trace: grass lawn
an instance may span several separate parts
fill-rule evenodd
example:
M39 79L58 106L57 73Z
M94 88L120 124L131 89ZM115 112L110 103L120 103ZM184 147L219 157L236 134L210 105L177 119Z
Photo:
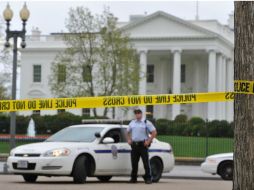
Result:
M161 135L157 137L160 140L171 144L173 148L174 155L177 157L205 157L206 155L206 138L204 137L195 137L173 136L163 136ZM210 137L208 140L208 155L219 153L233 152L233 139L231 138L214 138ZM0 153L9 153L9 142L0 142ZM17 142L17 146L19 145L26 144L26 142Z
M0 154L3 153L9 153L10 151L10 147L9 142L0 142ZM17 146L24 144L28 144L26 143L16 142L16 146Z
M204 137L193 137L173 136L158 136L159 141L160 140L171 144L173 148L174 155L177 157L205 157L206 155L206 138ZM231 138L217 138L209 137L208 140L208 155L219 153L223 153L232 152L233 150L233 139Z

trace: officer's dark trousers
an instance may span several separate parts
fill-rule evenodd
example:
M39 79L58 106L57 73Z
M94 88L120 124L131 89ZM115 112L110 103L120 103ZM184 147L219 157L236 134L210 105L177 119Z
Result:
M142 159L145 171L145 179L147 180L151 180L151 172L149 159L148 152L148 148L143 145L132 145L131 156L132 169L131 178L135 180L137 179L138 165L141 156Z

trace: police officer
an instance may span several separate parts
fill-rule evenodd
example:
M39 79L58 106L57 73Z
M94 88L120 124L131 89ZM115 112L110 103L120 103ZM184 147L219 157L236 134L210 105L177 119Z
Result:
M128 144L131 145L132 150L131 151L131 159L132 167L131 178L130 183L136 183L137 181L138 163L141 157L144 165L145 173L144 179L146 184L151 184L152 182L151 170L150 165L149 159L148 150L149 147L152 142L153 138L155 138L157 134L156 130L154 126L150 121L142 119L142 113L141 109L135 109L134 112L135 116L135 120L132 120L129 124L129 126L127 130L127 134Z

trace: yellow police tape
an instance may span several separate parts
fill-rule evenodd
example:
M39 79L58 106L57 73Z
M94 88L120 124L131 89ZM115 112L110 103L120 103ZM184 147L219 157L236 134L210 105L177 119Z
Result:
M19 100L0 100L0 112L20 111L33 110L46 110L65 109L88 108L111 107L124 107L133 106L152 105L175 104L203 103L206 102L213 102L232 101L234 98L234 92L216 92L212 93L199 93L177 94L172 94L150 95L139 95L121 96L91 97L69 98L61 98L41 99Z
M235 93L248 94L254 94L254 81L238 80L234 82L234 91Z
M234 100L235 93L246 94L254 94L254 81L249 81L239 80L234 82L234 92L219 92L199 93L177 94L170 94L148 95L140 95L118 96L89 97L67 98L58 98L40 99L18 100L0 100L0 112L22 111L35 110L47 110L66 109L89 108L112 107L123 107L136 106L153 105L176 104L204 103L209 102L221 102L230 101Z

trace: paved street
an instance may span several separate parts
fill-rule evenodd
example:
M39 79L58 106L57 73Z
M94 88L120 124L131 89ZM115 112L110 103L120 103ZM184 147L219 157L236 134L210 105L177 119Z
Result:
M182 178L199 179L206 179L221 180L220 176L218 175L213 175L206 173L202 172L200 166L178 165L176 165L173 170L169 173L163 174L164 177L177 178L184 179Z
M200 166L192 166L180 165L176 165L174 169L169 173L163 174L163 177L168 178L186 179L208 179L221 180L220 177L221 176L215 175L216 176L209 174L205 173L200 170ZM4 163L2 162L0 162L0 173L3 171L3 167Z
M163 174L163 177L168 178L177 178L184 179L188 178L193 179L210 179L221 180L220 176L216 175L213 175L205 173L200 170L200 166L192 166L176 165L174 169L169 173ZM4 163L2 162L0 162L0 173L4 172L3 171L3 167Z
M39 177L37 183L31 184L24 183L22 176L10 175L0 175L0 180L1 188L11 190L17 190L15 189L24 190L43 190L47 189L48 190L52 189L57 190L59 189L64 190L71 189L73 190L83 188L94 190L105 189L105 187L112 190L117 189L121 186L121 190L130 189L130 187L134 189L146 189L144 190L154 189L158 190L163 189L168 189L181 190L185 189L192 190L215 190L232 190L232 182L226 181L221 180L219 176L213 176L209 174L206 174L201 171L199 166L179 166L175 166L174 170L170 173L164 175L160 182L155 184L149 185L144 184L140 177L139 183L135 184L128 184L129 177L114 177L110 182L105 184L100 182L95 178L88 178L87 184L78 185L72 183L72 178L68 177L54 177L50 178L44 177ZM3 167L3 161L0 165L0 171Z
M9 175L0 175L0 179L1 189L15 190L19 189L20 190L43 190L47 189L48 190L68 190L70 189L75 190L79 190L84 187L87 190L98 190L102 189L103 190L107 189L114 190L129 190L130 188L134 189L145 190L163 190L167 189L182 190L188 189L189 190L232 190L232 182L230 182L219 180L193 180L187 179L189 180L173 179L163 179L158 183L150 185L146 185L141 180L136 184L127 184L129 178L117 177L113 178L110 182L106 183L101 183L94 178L88 178L88 182L85 184L72 184L72 178L64 177L55 177L53 178L39 177L37 183L31 184L24 183L24 182L21 176Z

